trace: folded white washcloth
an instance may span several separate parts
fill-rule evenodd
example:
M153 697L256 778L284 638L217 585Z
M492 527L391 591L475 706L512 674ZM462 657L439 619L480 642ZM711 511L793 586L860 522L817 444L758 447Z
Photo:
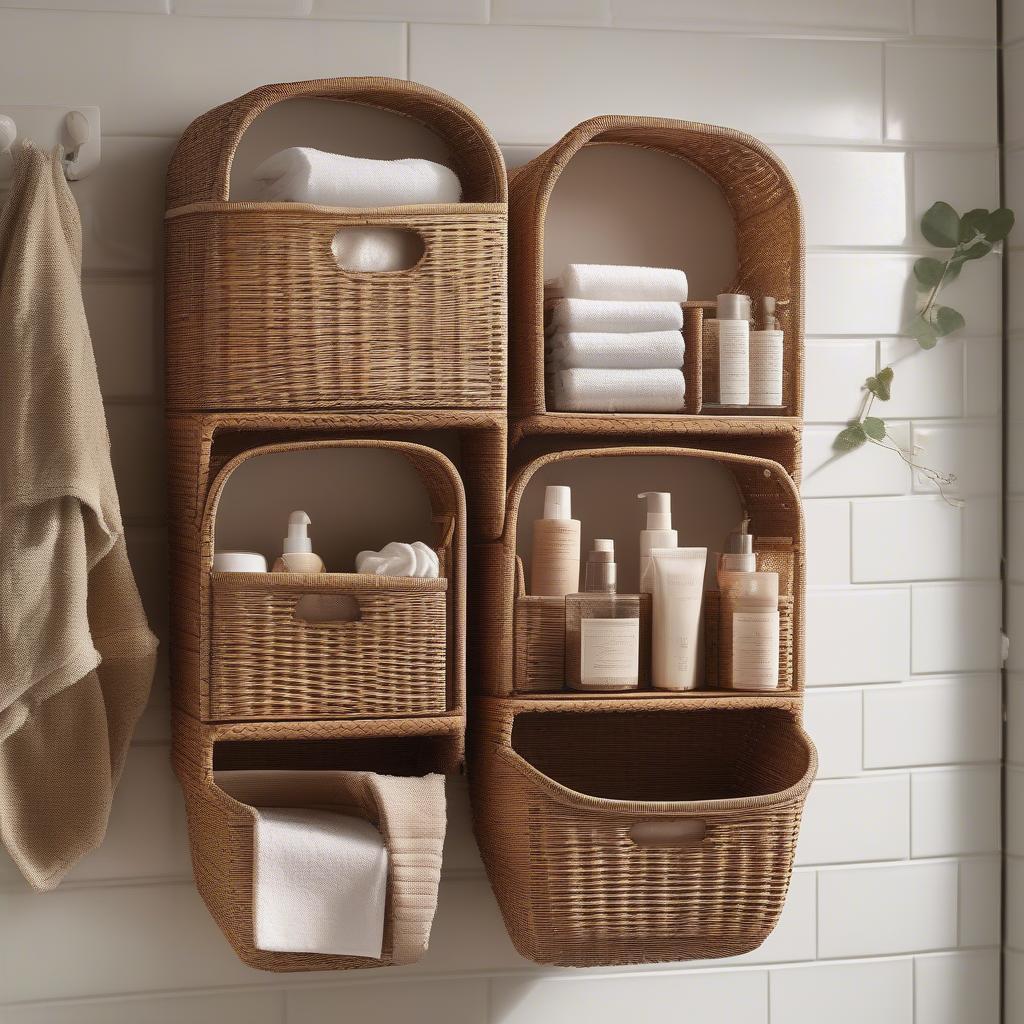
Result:
M413 231L380 227L350 228L339 229L332 242L332 250L339 267L344 270L366 272L397 271L408 269L415 265L423 254L424 246L419 236Z
M672 301L677 302L687 301L688 285L685 273L680 269L596 264L574 264L568 265L561 278L565 297L610 300Z
M377 160L325 152L307 147L294 147L280 151L262 162L253 172L263 201L299 202L317 205L351 207L371 207L460 202L461 185L457 176L449 167L424 159Z
M411 544L400 542L390 542L379 551L363 550L356 555L356 572L377 575L404 576L422 578L437 578L439 574L439 559L437 552L421 541L416 541Z
M682 368L686 345L680 331L656 331L632 333L567 332L554 334L550 341L551 366L556 369L581 368L629 369Z
M551 324L554 332L584 332L635 333L659 331L681 330L683 323L683 312L679 303L666 301L610 301L587 299L568 298L557 300L553 306Z
M663 369L569 369L555 372L553 379L554 408L559 411L582 412L679 412L684 408L685 394L685 380L681 370Z

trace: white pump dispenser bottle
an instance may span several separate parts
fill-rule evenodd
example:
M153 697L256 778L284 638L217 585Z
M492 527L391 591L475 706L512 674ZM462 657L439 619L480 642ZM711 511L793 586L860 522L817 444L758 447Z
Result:
M651 551L655 548L678 548L678 532L672 528L671 515L671 494L667 492L643 492L638 495L638 499L647 501L646 528L640 533L640 593L653 593L653 576L651 572Z
M282 555L274 564L273 571L278 572L307 573L321 573L324 569L323 560L312 551L312 542L308 535L308 527L312 522L306 511L296 510L289 515L287 536L283 540Z

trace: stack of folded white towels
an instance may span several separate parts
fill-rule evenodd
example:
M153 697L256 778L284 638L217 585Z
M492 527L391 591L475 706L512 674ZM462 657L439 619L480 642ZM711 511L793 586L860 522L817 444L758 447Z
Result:
M560 295L549 312L546 347L549 391L553 410L577 412L681 412L685 401L683 321L682 303L688 298L686 273L678 269L589 264L570 264L560 279Z
M416 158L381 160L348 156L304 147L293 147L276 153L261 163L253 172L258 199L268 202L292 202L334 207L369 208L427 204L451 204L460 202L462 193L460 179L450 168L432 161ZM422 242L415 232L378 226L360 227L353 226L340 229L333 242L334 255L341 269L359 271L391 271L407 269L416 263L422 253Z

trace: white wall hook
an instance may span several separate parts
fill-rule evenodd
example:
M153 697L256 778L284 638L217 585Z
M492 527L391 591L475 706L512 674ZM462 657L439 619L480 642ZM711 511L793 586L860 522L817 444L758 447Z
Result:
M5 153L11 149L17 137L17 127L14 119L6 115L0 114L0 153Z
M65 148L64 167L68 180L75 181L85 177L98 166L100 158L100 111L98 107L77 106L73 108L54 106L7 106L0 109L0 187L9 179L13 165L10 153L17 139L32 140L41 150L48 151L58 144Z
M89 142L91 135L91 129L88 118L81 111L73 110L64 117L64 128L72 143L71 148L67 149L64 159L64 168L68 180L79 180L79 156L82 146Z

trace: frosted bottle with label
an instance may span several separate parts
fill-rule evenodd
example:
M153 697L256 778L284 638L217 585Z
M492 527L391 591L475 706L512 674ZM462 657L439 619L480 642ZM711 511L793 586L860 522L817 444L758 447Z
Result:
M704 330L707 336L705 348L710 349L717 364L718 378L718 394L710 396L710 401L723 405L742 406L750 404L749 388L750 352L749 345L750 323L750 297L735 293L724 293L717 296L716 317L705 321Z
M534 522L530 574L530 594L536 596L564 597L579 591L580 549L580 522L571 518L571 492L569 486L555 485L545 487L544 518Z
M731 617L731 677L728 682L732 689L751 690L777 689L779 683L780 637L780 619L778 607L779 576L773 572L738 572L723 574L723 612Z
M613 540L597 539L587 559L585 592L566 597L566 675L569 688L590 691L624 691L638 688L640 679L640 596L616 594L616 569Z
M778 407L784 403L782 391L784 339L775 316L776 299L767 296L761 299L760 329L751 332L749 338L749 403L753 406Z

